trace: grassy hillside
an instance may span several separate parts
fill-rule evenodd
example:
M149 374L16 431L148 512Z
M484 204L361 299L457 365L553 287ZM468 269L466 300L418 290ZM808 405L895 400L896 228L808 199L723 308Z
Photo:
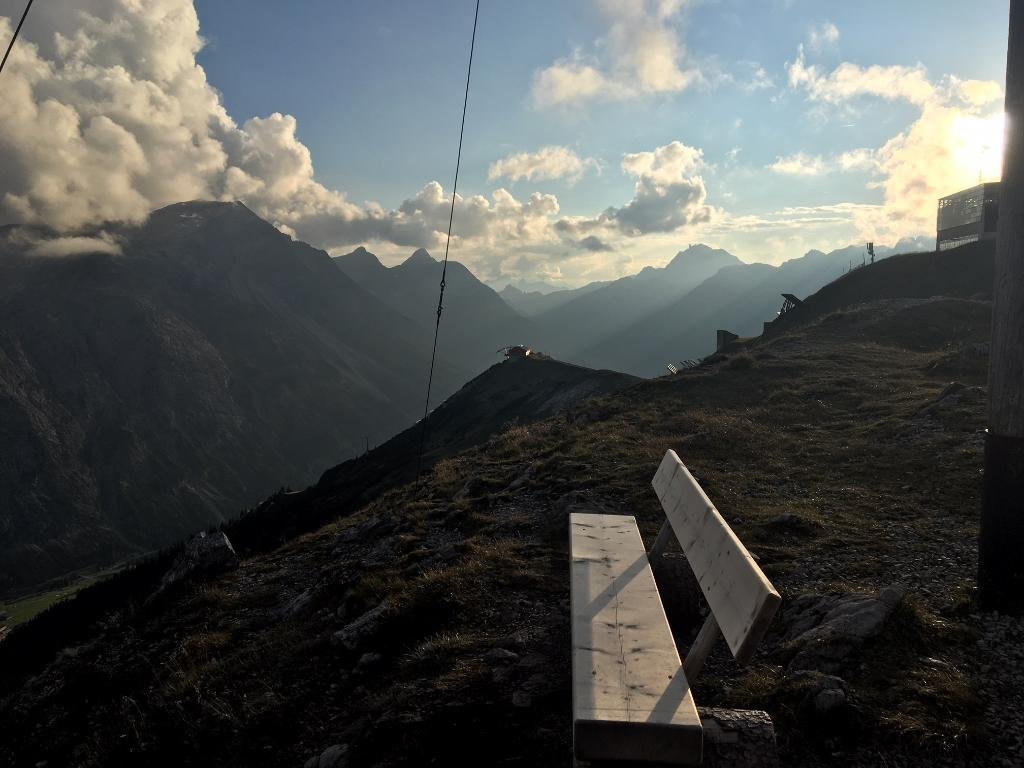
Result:
M939 252L930 251L893 256L868 266L853 270L826 285L805 300L802 306L789 313L771 329L775 332L794 327L830 312L862 302L888 298L926 298L934 296L991 297L994 278L995 241L989 240L965 245L958 248Z
M127 604L101 622L94 640L65 651L46 670L0 702L0 764L299 766L332 745L345 745L350 766L487 764L510 766L566 765L570 755L570 713L567 522L569 511L584 509L635 513L646 537L654 537L662 516L648 481L667 447L678 451L783 595L783 609L751 667L737 670L720 645L695 691L699 704L768 708L776 722L784 765L987 765L1018 756L1021 727L1019 680L1024 662L1014 650L1020 622L974 613L971 604L980 485L985 363L975 343L986 336L990 305L972 300L890 300L835 313L679 376L647 382L530 426L514 425L479 447L437 463L426 482L390 490L356 512L244 561L235 572L198 582L149 605ZM873 635L835 658L827 674L843 679L844 705L824 716L807 703L826 673L793 671L795 611L817 595L868 596L897 583L903 586L894 611ZM695 605L684 606L685 583L677 552L657 574L681 645L689 643L699 622ZM343 508L341 487L321 483L301 504Z

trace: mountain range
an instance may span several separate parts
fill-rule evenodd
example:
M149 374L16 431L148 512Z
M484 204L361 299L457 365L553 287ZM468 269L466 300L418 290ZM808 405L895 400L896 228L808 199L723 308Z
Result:
M578 297L597 290L609 284L612 281L595 281L574 289L554 289L544 292L537 290L524 291L510 284L500 291L499 295L510 306L524 316L531 317L562 305Z
M480 281L462 264L450 260L444 273L446 282L441 334L438 338L438 355L456 367L464 381L496 362L498 348L521 343L537 333L530 322L512 308L492 289ZM404 263L388 268L363 247L352 252L335 258L334 263L338 269L391 309L413 321L416 329L409 338L418 348L431 350L443 266L424 249L417 249Z
M170 206L153 213L144 225L120 231L121 255L94 253L56 258L33 255L22 230L0 232L0 437L4 458L0 466L0 589L26 586L56 575L152 549L236 513L282 485L304 486L340 458L355 455L413 423L421 411L429 349L417 341L417 326L344 275L324 252L294 241L238 203L193 202ZM465 379L443 360L435 373L437 395L443 399Z
M415 428L324 473L315 487L276 495L207 538L221 544L203 560L191 546L164 551L85 589L10 632L0 649L0 765L289 766L402 768L415 765L476 765L486 753L508 768L562 764L572 757L568 526L572 512L634 515L645 542L653 542L665 519L649 481L666 449L677 451L784 600L751 665L735 665L722 647L700 678L701 704L712 711L763 710L773 719L779 753L767 762L793 766L1008 764L1018 748L991 719L991 706L1012 690L1019 639L1011 619L976 612L968 601L976 571L994 244L989 241L942 253L905 254L851 272L818 292L764 337L741 342L685 374L648 381L532 357L493 365L434 411L423 476L412 483L420 435ZM692 570L673 545L656 567L674 640L689 648L704 619L686 584ZM828 713L814 703L824 689L844 694ZM983 664L997 674L965 675Z
M624 277L537 315L534 319L542 338L533 343L558 358L584 363L584 352L619 330L647 316L689 292L723 268L742 264L739 259L726 251L696 244L678 253L664 268L647 267L635 275ZM615 365L617 370L629 370Z
M764 322L774 319L785 292L805 297L862 262L866 254L863 246L851 246L826 253L815 249L778 266L744 262L724 250L698 243L678 252L664 267L646 267L637 274L567 290L526 292L509 285L497 293L480 281L464 265L449 261L444 315L438 351L463 370L475 372L491 361L497 347L520 342L561 359L590 367L617 370L640 376L663 374L665 363L703 357L715 351L716 331L723 328L744 336L759 334ZM420 325L420 343L431 343L441 266L422 249L398 266L386 267L364 247L334 259L339 268L371 293ZM876 247L877 259L894 254L927 250L930 244L921 239L903 240L894 247Z
M277 487L307 485L323 468L359 454L418 422L432 348L442 265L422 248L392 268L364 248L336 257L290 238L240 204L196 201L158 209L142 225L112 229L120 251L48 257L38 255L37 243L58 237L54 232L10 227L0 230L0 439L6 447L0 470L0 591L17 591L69 572L118 560L168 544L183 535L230 518ZM433 408L498 359L498 348L522 343L571 363L643 376L658 375L667 361L710 354L718 327L749 336L774 315L782 291L806 295L841 274L861 252L855 247L826 254L816 251L777 267L744 263L724 250L694 244L663 266L608 282L544 294L507 288L498 294L457 261L449 261L431 402Z
M745 264L737 261L726 266L690 290L675 297L656 310L615 330L585 347L570 350L566 357L582 364L601 367L606 366L644 376L651 376L663 372L665 364L683 359L704 357L715 350L716 330L723 329L745 336L760 335L765 321L773 320L782 302L782 293L789 293L804 298L849 271L851 264L859 264L865 251L860 245L827 252L815 250L777 266L758 263ZM877 258L923 250L921 242L905 241L894 247L876 247ZM541 316L537 321L543 323L547 317ZM610 313L612 304L604 308Z

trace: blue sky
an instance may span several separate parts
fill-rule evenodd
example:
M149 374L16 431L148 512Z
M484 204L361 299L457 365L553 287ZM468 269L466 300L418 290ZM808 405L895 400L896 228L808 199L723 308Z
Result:
M281 111L297 116L299 137L311 148L320 180L353 196L395 206L422 184L435 178L447 186L452 176L473 7L471 0L428 3L385 1L371 3L303 2L301 14L287 15L281 3L249 0L200 0L196 5L207 45L198 58L235 118ZM749 94L728 86L704 89L669 98L604 105L580 115L534 108L530 100L532 73L578 47L587 47L603 32L596 9L590 1L483 0L462 172L466 191L488 192L487 167L502 154L552 144L571 146L614 167L621 155L679 140L702 147L710 160L721 161L732 147L741 146L745 162L763 165L800 150L813 153L879 145L910 121L912 110L889 105L871 105L851 129L807 118L801 100L763 91ZM915 2L752 2L748 0L699 4L680 27L698 60L716 59L722 70L743 72L739 62L758 62L779 83L812 24L832 21L841 31L840 42L819 55L825 65L849 61L871 64L924 64L930 72L1001 81L1005 64L1006 2ZM571 187L558 185L563 208L581 213L628 198L632 180L614 172ZM756 197L767 204L807 202L803 185L780 184ZM879 197L845 179L833 189L814 189L813 193L863 201Z
M803 0L569 0L562 2L482 0L467 127L452 253L494 284L543 280L565 286L663 263L692 241L727 247L745 260L773 262L870 238L885 242L929 232L936 196L996 174L1008 2L830 2ZM80 18L43 7L26 29L26 40L56 69L84 79L82 61L96 67L91 76L116 64L129 71L134 87L161 88L181 105L183 127L194 134L188 152L209 142L221 146L221 165L173 185L141 177L136 167L124 183L153 207L178 193L241 198L285 231L338 253L362 242L393 264L419 245L442 248L444 197L450 193L473 8L472 0L350 2L229 0L155 0L142 11L126 0L78 0ZM77 81L75 93L60 96L79 116L79 141L90 143L89 121L99 112L133 135L146 159L171 154L166 137L155 139L122 114L124 98L94 95L96 85ZM10 191L7 218L47 219L42 182ZM136 50L116 28L127 18L141 30L164 30ZM91 42L71 51L49 42L55 32L89 34ZM35 84L36 104L68 90L65 76L60 87ZM125 192L124 218L137 217L143 205ZM21 0L0 0L0 16L15 16ZM196 128L190 114L204 110L213 129ZM152 70L162 46L167 71ZM195 97L202 79L212 95ZM33 146L15 144L13 151L32 154Z

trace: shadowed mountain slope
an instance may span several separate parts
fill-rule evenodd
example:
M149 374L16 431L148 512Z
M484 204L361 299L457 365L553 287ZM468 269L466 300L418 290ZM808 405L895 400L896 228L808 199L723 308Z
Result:
M425 434L420 422L365 454L326 471L314 488L280 499L277 505L255 509L232 525L228 533L239 540L244 550L274 544L301 531L312 530L338 515L341 509L355 509L373 500L383 491L415 480L420 439L425 435L422 470L427 473L439 461L483 443L506 428L532 423L556 414L573 412L589 399L616 392L642 381L636 377L607 370L594 370L550 359L534 357L510 360L495 365L471 381L431 412ZM328 507L306 503L311 499L332 499ZM303 510L319 510L311 516Z
M536 335L531 322L512 309L495 291L481 282L462 263L448 261L443 315L437 353L466 372L466 377L475 375L495 362L497 348L511 344L534 344L532 338ZM413 337L416 344L431 348L435 324L442 265L422 249L417 250L403 263L390 268L383 266L375 256L363 247L351 253L335 257L334 262L339 269L392 309L415 322L420 332Z
M582 362L580 354L608 336L670 303L691 290L724 267L742 264L736 257L721 249L713 249L705 245L694 245L676 255L669 264L662 268L647 267L637 274L617 280L597 290L578 297L567 303L544 312L534 318L542 339L534 343L537 347L560 358Z
M524 316L531 317L563 305L576 298L593 292L609 284L609 281L596 281L574 289L554 290L545 293L538 291L524 291L510 284L497 293L510 306Z
M545 358L512 359L495 365L471 381L431 412L421 468L427 477L438 462L487 441L507 428L519 428L554 415L587 414L587 400L621 390L641 382L634 377L609 371L594 371ZM252 557L271 551L292 539L359 509L390 489L415 480L422 425L418 423L362 455L325 471L317 484L302 491L278 493L222 527L241 556ZM86 638L96 622L126 600L145 600L178 550L175 546L91 588L18 628L0 647L0 669L16 670L19 677L33 674L63 646ZM0 676L0 692L13 683L12 675Z
M984 416L984 361L969 361L953 371L942 366L970 323L981 341L990 307L982 301L891 299L832 315L714 359L687 374L644 383L571 409L572 415L507 429L478 447L437 463L421 482L391 489L353 510L353 493L376 476L326 474L317 488L268 500L263 524L285 527L299 517L322 515L319 529L246 554L235 571L201 577L147 603L159 569L122 581L122 594L75 642L65 641L71 622L51 621L57 647L74 646L0 699L0 764L281 766L343 752L348 768L478 764L483 754L510 768L565 765L571 751L568 518L573 510L635 515L648 543L665 519L649 482L666 448L677 451L779 590L784 603L752 665L740 668L719 643L695 689L700 705L768 709L776 724L782 764L802 768L842 765L991 765L1016 752L1021 709L1003 706L995 723L985 713L1016 696L1011 680L1024 671L1016 646L1020 621L976 614L968 602L974 579ZM687 648L702 620L698 604L686 602L686 567L673 543L656 573L679 646ZM896 584L887 611L853 639L822 619L826 608L871 599ZM813 704L816 693L830 685L845 697L826 719ZM34 621L0 644L0 663L16 668L6 645L32 633ZM480 380L530 370L499 365ZM923 320L937 330L925 345L915 333Z
M0 244L0 433L6 459L0 467L0 588L29 585L59 574L162 546L191 531L224 519L283 484L305 485L324 467L414 422L422 394L422 381L405 370L426 371L428 350L410 344L414 326L337 270L326 253L286 237L240 204L195 202L156 210L143 226L123 231L123 255L90 254L52 259L28 255L28 246L10 229ZM443 361L438 372L438 391L451 392L458 378Z
M801 257L787 261L777 267L760 263L742 264L725 268L675 300L616 333L609 335L577 355L575 359L586 365L607 366L645 376L652 376L664 372L665 364L683 359L703 357L715 351L717 329L726 329L743 336L760 335L764 322L774 319L782 301L781 293L792 293L801 298L834 280L863 258L864 250L862 246L852 246L827 253L813 250ZM917 243L909 241L892 248L880 247L876 249L882 264L894 253Z

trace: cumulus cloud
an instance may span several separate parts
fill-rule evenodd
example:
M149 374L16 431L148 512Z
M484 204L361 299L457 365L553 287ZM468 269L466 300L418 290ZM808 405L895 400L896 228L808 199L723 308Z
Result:
M18 41L4 74L6 104L0 115L0 175L4 180L0 211L1 221L48 224L63 229L101 220L142 220L153 207L183 199L244 197L264 213L287 196L297 194L327 202L333 195L313 181L308 150L294 138L294 119L278 115L236 126L194 59L201 46L196 11L189 0L155 0L145 3L110 0L88 3L78 14L74 32L55 32L49 44L51 59L31 40ZM11 20L0 17L0 37L11 33Z
M920 64L913 67L896 65L890 66L875 65L864 67L847 62L842 63L830 73L822 73L815 64L807 64L804 47L800 45L796 61L787 65L790 87L805 89L812 99L832 104L838 104L859 96L872 96L893 101L905 101L919 106L927 103L935 97L936 88L928 78L926 69Z
M440 246L446 231L451 200L438 182L430 182L396 208L352 200L316 180L311 152L297 137L296 118L279 112L235 122L195 58L203 45L192 0L77 0L78 12L41 8L31 33L18 42L4 72L5 109L0 110L0 224L48 225L62 234L32 246L38 255L58 255L86 251L117 252L114 239L80 234L102 222L139 222L154 208L187 199L239 199L286 234L335 251L365 242L390 250ZM456 200L454 236L462 257L485 278L527 268L555 275L559 264L573 264L573 273L588 274L605 269L620 240L648 232L670 232L708 217L700 151L677 143L624 157L622 170L636 179L633 200L593 217L562 218L557 197L539 192L517 196L501 187L486 195L459 195ZM630 86L656 91L681 87L681 53L667 24L680 4L666 1L604 6L612 24L606 46L618 63L608 76L619 78L626 69L638 78ZM560 146L500 159L492 169L492 178L534 181L576 177L598 165ZM0 39L12 33L11 19L0 18ZM636 48L643 39L653 43L649 51Z
M596 0L601 15L607 25L607 33L596 46L602 55L587 55L578 50L535 74L532 92L535 103L540 106L567 105L599 100L620 100L644 95L682 91L701 79L700 70L689 64L684 45L672 24L684 4L683 0Z
M811 158L807 162L772 166L778 172L817 168L821 170L871 170L878 176L871 184L884 190L884 206L858 212L855 219L862 235L870 239L894 239L933 231L936 198L978 182L979 176L988 179L998 178L1001 170L1002 132L1001 86L991 81L963 80L950 75L933 81L923 66L859 66L845 61L829 73L807 62L802 46L795 61L787 66L790 86L805 92L809 100L853 110L860 99L871 98L905 102L918 108L919 116L911 125L875 150L859 149L831 159Z
M317 182L310 150L298 139L296 119L280 112L235 123L195 58L203 44L192 0L78 0L78 12L42 10L33 26L33 34L18 41L4 72L4 107L0 112L0 223L39 224L66 231L103 221L139 222L154 208L188 199L241 200L288 235L334 250L362 242L385 242L401 247L437 246L446 227L450 201L438 182L428 184L394 211L371 202L358 204ZM550 224L559 211L557 197L536 193L520 200L502 188L488 195L457 198L455 235L481 249L512 243L565 245ZM572 176L594 163L549 147L532 171L521 168L518 175L539 180L560 171ZM87 242L69 238L39 247L48 252L66 252ZM0 40L12 34L12 20L0 16Z
M534 153L523 152L514 154L498 160L491 164L487 178L492 181L503 177L513 182L522 180L531 181L541 181L565 178L572 182L578 181L587 170L597 168L599 164L592 158L581 158L569 148L561 146L547 146Z
M688 225L703 223L711 219L714 210L706 204L707 190L701 173L705 166L702 150L674 141L651 151L626 154L621 165L623 172L636 178L633 198L622 207L609 207L595 218L569 217L559 220L554 227L560 232L578 236L601 230L631 237L654 233L674 232Z

